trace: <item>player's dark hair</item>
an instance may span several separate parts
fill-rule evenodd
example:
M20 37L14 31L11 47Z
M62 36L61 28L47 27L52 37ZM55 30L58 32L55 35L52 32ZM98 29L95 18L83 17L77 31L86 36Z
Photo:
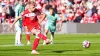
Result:
M54 8L50 7L49 10L51 9L54 10Z
M55 16L54 9L55 8L50 7L49 10L53 10L53 16Z

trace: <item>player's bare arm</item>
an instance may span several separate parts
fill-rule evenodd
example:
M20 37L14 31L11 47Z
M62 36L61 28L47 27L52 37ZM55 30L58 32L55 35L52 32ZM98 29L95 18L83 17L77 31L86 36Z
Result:
M58 27L59 25L58 30L61 31L62 26L62 22L63 20L62 19L58 21L58 25L59 23Z
M45 18L46 18L46 14L44 13L42 13L42 17L40 21L39 20L40 25Z
M14 24L20 19L22 18L22 16L18 16L20 17L15 18L14 22L10 25L10 28L13 28Z

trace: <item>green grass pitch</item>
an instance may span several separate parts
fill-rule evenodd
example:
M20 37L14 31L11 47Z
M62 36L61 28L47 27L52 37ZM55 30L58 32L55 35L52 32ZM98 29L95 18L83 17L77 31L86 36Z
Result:
M42 43L43 41L41 40L39 45L37 49L37 51L41 52L40 53L39 55L32 55L31 53L32 45L26 45L26 40L25 35L23 35L22 42L24 45L25 46L14 46L14 39L15 41L14 36L15 38L14 34L7 35L7 34L5 35L1 34L0 37L0 56L100 56L100 34L56 34L54 40L55 43L51 45L47 45L43 46ZM91 44L91 45L90 47L86 49L82 47L82 42L85 40L89 40ZM31 43L33 43L34 37L35 36L31 36ZM48 38L50 36L49 34Z

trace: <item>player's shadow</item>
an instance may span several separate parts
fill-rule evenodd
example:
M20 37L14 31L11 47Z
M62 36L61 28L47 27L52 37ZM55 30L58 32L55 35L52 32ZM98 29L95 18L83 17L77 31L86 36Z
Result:
M81 50L55 50L57 51L53 51L51 52L60 53L72 51L83 51Z

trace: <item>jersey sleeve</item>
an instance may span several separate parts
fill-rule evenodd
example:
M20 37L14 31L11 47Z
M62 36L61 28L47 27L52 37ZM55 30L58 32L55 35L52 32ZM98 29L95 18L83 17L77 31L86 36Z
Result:
M58 14L54 15L56 16L57 20L61 20L61 19Z

